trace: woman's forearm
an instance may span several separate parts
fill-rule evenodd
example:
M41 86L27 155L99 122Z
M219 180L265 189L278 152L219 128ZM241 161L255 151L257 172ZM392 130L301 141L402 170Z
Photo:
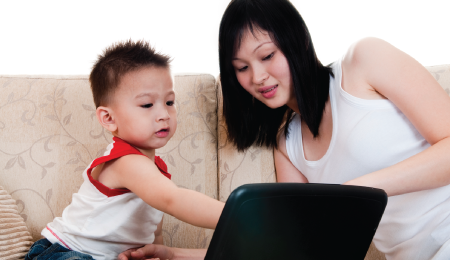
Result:
M450 160L447 159L450 152L450 137L447 137L421 152L405 160L384 169L368 174L347 182L343 184L366 186L378 188L385 190L388 196L393 196L413 192L441 187L450 184Z

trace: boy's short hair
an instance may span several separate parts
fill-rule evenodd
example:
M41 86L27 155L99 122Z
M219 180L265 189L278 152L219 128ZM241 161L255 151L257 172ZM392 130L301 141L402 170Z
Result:
M161 68L168 68L171 58L167 55L156 53L149 43L142 40L134 42L130 40L127 41L115 43L104 50L103 54L99 56L91 71L89 78L94 101L97 108L102 105L107 105L111 100L111 96L114 92L119 84L121 79L125 74L145 67L149 67L153 66Z

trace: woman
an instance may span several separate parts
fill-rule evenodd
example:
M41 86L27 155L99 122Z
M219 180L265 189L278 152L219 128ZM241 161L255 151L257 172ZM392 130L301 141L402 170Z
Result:
M386 210L374 238L375 245L389 259L450 259L450 162L447 157L450 152L450 99L426 69L415 60L386 42L375 38L367 38L355 43L341 59L328 66L323 66L317 58L307 27L296 9L287 0L235 0L230 3L222 19L219 35L219 56L225 118L231 140L239 150L244 150L254 144L274 148L274 156L278 182L300 182L333 183L374 187L383 189L390 196ZM193 259L204 253L204 250L191 251L182 249L155 248L169 254L169 258L191 253ZM155 246L147 246L143 250L153 251Z

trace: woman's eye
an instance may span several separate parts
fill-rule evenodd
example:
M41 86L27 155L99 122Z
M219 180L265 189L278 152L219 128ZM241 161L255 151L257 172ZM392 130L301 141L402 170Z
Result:
M240 71L238 72L242 72L245 71L248 67L249 66L245 66L236 70Z
M172 106L174 105L174 101L169 101L165 103L167 104L165 105Z
M274 54L275 53L271 53L271 54L263 58L263 60L268 60L272 58Z
M150 103L148 104L143 105L140 107L145 108L149 108L153 106L154 105Z

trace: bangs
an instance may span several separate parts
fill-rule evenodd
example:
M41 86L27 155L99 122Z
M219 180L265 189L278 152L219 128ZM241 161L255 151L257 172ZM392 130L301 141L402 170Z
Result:
M233 55L230 56L235 56L240 47L243 40L249 31L257 40L256 32L264 33L264 31L268 33L272 41L278 46L276 39L274 38L274 34L272 29L270 25L271 21L263 18L269 16L255 5L245 6L248 8L240 8L234 16L235 20L231 23L227 25L228 27L228 32L227 37L229 40L227 46L232 49L228 51Z
M275 38L274 39L274 34L266 29L252 22L251 22L244 24L238 31L238 33L233 45L232 56L234 57L239 49L241 45L243 40L246 35L250 32L252 36L256 39L258 39L257 35L256 37L256 32L263 33L267 32L270 38L277 47L279 47L277 42Z

